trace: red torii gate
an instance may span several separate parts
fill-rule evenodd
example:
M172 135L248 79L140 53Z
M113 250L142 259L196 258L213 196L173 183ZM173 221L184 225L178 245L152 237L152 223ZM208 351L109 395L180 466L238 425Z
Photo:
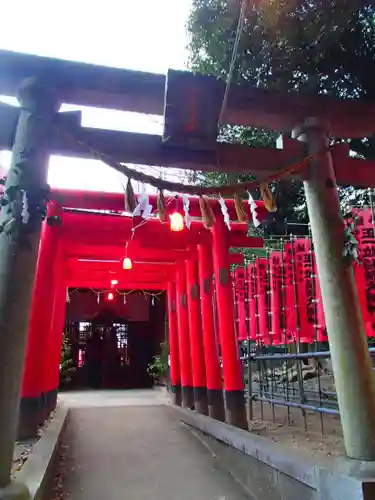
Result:
M158 218L142 219L124 215L124 197L120 194L57 190L51 195L60 201L49 203L48 216L60 216L61 223L51 227L44 222L41 240L31 315L19 421L19 437L35 435L39 423L55 408L59 378L59 367L67 288L79 288L157 291L168 290L171 357L171 381L176 403L181 404L181 387L184 405L224 420L221 377L213 319L212 302L212 277L223 273L223 269L227 269L227 281L222 285L220 278L216 281L222 354L227 368L224 374L224 381L229 407L229 420L238 425L239 419L234 399L243 396L243 381L236 343L229 343L225 340L233 335L228 330L234 329L233 296L229 265L243 261L242 255L228 253L229 247L263 247L262 238L247 238L247 224L231 222L231 232L222 223L219 203L214 200L209 201L218 220L211 232L203 227L197 198L190 197L190 214L194 219L189 229L173 234L168 224L162 224ZM122 264L125 255L133 261L132 269L124 270ZM235 212L233 200L227 200L228 213L234 220ZM156 208L156 196L150 196L150 202ZM108 209L117 213L97 213ZM202 338L201 311L204 325ZM115 279L117 283L113 288L110 282Z

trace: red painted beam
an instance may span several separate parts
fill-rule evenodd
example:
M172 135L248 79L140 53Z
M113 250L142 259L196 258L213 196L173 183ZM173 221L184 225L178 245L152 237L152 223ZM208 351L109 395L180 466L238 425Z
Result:
M116 290L135 290L156 291L160 291L165 290L167 286L166 282L146 282L123 282L116 286ZM86 288L106 290L110 290L111 288L107 281L83 280L77 280L73 278L68 280L68 288Z
M238 248L264 248L264 242L263 238L257 237L249 237L245 234L237 233L230 231L228 238L228 243L229 247Z
M125 271L121 268L109 267L94 268L86 267L77 267L74 266L67 268L67 274L71 277L80 277L86 279L94 279L102 278L107 280L108 282L114 279L125 281L147 281L151 280L152 282L157 281L165 281L169 274L174 272L174 267L169 270L164 269L159 272L152 270L133 270L135 269Z
M154 248L169 250L183 250L211 238L209 231L205 230L200 222L193 221L191 229L185 229L179 233L173 233L167 224L162 224L158 219L152 219L136 229L134 234L131 230L137 223L130 217L64 212L63 217L63 234L68 247L73 247L79 244L102 246L119 246L124 248L126 243L134 237L134 241L142 248ZM239 223L234 223L229 234L229 245L233 247L241 247L254 248L264 246L261 238L247 238L247 224Z
M334 166L338 184L342 186L355 186L361 188L375 188L375 161L365 160L346 157L342 156L341 158L334 159Z
M127 216L103 214L68 212L64 212L63 219L65 233L74 232L87 232L91 230L107 232L114 231L124 231L128 237L133 234L132 229L135 228L135 236L142 234L148 233L153 230L170 237L181 237L186 234L198 234L202 229L202 221L192 221L191 228L185 229L179 233L173 233L170 228L169 224L162 224L158 218L149 218L146 223L142 218L135 218ZM233 224L233 230L243 230L243 224Z
M68 258L91 259L114 259L121 260L125 255L125 247L121 245L102 246L94 245L87 245L84 243L73 245L66 245L66 254ZM193 253L185 250L180 251L176 250L164 250L145 248L141 247L135 240L129 242L129 245L127 255L132 258L144 261L161 262L174 262L180 260L184 260L190 257ZM137 246L133 247L131 243L137 243Z
M243 265L244 263L244 258L243 254L238 253L234 254L232 252L229 256L229 259L230 265Z
M173 268L169 272L165 271L159 273L151 271L127 271L105 268L101 269L79 268L73 268L67 269L67 274L71 277L80 277L84 279L94 279L103 278L108 282L113 279L125 281L165 281L169 273L174 273Z
M72 256L104 256L120 258L125 255L125 247L127 240L121 234L111 232L104 235L100 233L87 235L81 234L69 235L64 238L66 253ZM168 238L155 234L151 233L149 237L143 237L136 240L140 247L138 252L130 252L132 257L139 255L144 256L144 260L155 260L151 257L153 252L163 260L162 253L172 258L176 255L176 260L182 260L186 255L191 256L189 248L202 242L210 243L210 240L206 241L206 237L193 236L189 238L179 239L174 237ZM248 237L244 234L231 232L229 239L229 246L235 248L261 248L265 245L262 238Z

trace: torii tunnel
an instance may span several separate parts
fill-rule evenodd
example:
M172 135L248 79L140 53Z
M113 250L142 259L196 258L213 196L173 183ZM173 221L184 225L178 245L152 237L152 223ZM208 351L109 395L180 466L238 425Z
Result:
M234 322L234 301L230 270L230 265L241 261L243 255L229 252L230 247L262 247L263 239L247 237L247 223L231 222L231 230L225 225L218 200L209 200L217 221L210 230L204 228L198 198L190 197L191 227L174 233L169 225L152 216L147 220L124 213L124 198L122 194L70 191L54 191L52 198L60 201L51 201L48 206L48 216L60 216L61 224L44 223L40 244L29 329L19 422L19 437L35 436L39 425L55 408L58 390L62 340L67 310L68 289L106 291L112 295L102 298L115 318L116 303L124 303L121 295L130 297L142 291L147 294L166 292L168 304L157 317L157 328L163 340L166 315L168 319L170 355L170 381L175 403L185 406L244 427L243 381ZM228 213L232 221L237 220L233 200L227 200ZM154 333L138 331L143 342L154 341L146 336ZM124 269L124 258L131 259L131 269ZM149 196L155 213L157 200L155 196ZM223 382L221 373L218 344L223 364ZM225 392L226 408L223 403L223 388ZM170 210L174 211L175 203L170 203ZM214 299L220 307L214 308ZM215 315L217 309L217 327ZM147 323L142 323L147 330Z

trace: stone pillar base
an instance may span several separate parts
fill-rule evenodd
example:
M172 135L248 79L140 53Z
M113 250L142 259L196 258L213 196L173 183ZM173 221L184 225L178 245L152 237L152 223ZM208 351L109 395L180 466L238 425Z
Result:
M176 386L171 385L172 402L173 404L178 406L182 406L182 402L181 387L180 385L174 385Z
M41 407L41 397L25 397L21 398L19 410L18 420L17 435L17 440L21 441L31 439L36 437L40 423Z
M225 407L226 421L227 423L242 429L248 430L248 425L245 406L244 390L238 390L236 391L225 391Z
M29 491L27 487L21 483L12 481L5 487L0 489L0 500L30 500L30 495Z
M48 416L56 409L57 403L58 390L57 389L53 389L46 393L46 406L48 414Z
M42 393L40 397L39 410L39 425L42 426L47 418L48 418L48 393Z
M57 402L57 395L58 391L57 389L42 393L41 397L40 410L40 426L49 418L51 413L55 410Z
M214 389L207 389L208 403L208 408L210 417L220 421L225 422L225 416L224 401L223 394L222 390Z
M208 410L207 391L206 387L194 387L193 389L193 393L195 410L200 413L204 415L208 415Z
M193 388L190 386L182 386L182 407L185 408L194 409L194 403Z

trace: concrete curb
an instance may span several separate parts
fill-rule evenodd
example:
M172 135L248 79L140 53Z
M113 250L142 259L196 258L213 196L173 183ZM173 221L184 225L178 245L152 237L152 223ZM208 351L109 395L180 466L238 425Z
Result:
M43 500L43 496L46 488L51 478L50 476L53 469L53 465L54 459L59 448L62 433L67 422L68 412L67 408L59 405L56 410L55 415L39 441L34 446L27 460L20 471L15 474L15 482L23 484L28 488L30 495L30 500Z
M317 476L314 462L307 461L304 457L300 457L297 461L295 454L285 456L285 449L276 445L271 441L264 437L255 435L243 430L222 422L214 420L209 417L178 407L174 407L180 415L181 420L186 424L196 428L205 434L209 435L222 442L233 447L242 452L274 468L279 470L285 474L289 475L313 488L317 487Z
M248 483L255 497L277 500L306 498L304 500L360 500L375 498L375 463L355 461L343 457L329 465L318 460L312 459L275 443L264 437L255 435L222 422L217 421L193 411L170 405L176 412L181 421L202 433L210 442L216 452L227 464L230 470L237 462L237 470L242 469L242 483ZM262 479L263 484L258 493L255 488L257 479ZM264 483L268 484L267 491L264 491ZM241 459L239 452L243 454Z

